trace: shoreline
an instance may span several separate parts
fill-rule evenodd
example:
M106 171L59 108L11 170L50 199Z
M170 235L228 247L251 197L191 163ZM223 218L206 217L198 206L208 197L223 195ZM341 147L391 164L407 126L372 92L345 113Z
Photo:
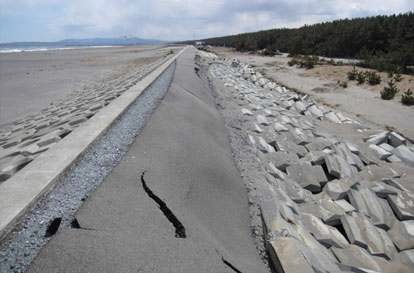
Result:
M107 46L78 46L58 47L41 47L21 48L0 48L0 54L20 53L29 52L45 52L50 51L69 50L88 49L103 48L124 47L122 46L109 45Z

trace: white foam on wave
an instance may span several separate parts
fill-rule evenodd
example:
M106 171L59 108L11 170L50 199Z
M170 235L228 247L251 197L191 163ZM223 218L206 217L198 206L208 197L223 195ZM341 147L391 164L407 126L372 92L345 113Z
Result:
M20 49L0 49L0 53L15 53L23 51Z
M116 46L112 46L108 45L109 46L87 46L67 47L63 47L35 48L7 48L0 49L0 53L12 53L31 52L42 52L47 51L68 50L82 49L99 48L109 48L114 47Z

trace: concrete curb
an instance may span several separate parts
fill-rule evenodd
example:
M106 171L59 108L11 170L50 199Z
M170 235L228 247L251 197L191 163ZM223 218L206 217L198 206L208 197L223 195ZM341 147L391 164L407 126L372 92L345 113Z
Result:
M60 177L62 177L69 168L78 161L82 155L100 136L104 134L107 130L150 85L183 53L186 48L179 52L179 53L156 69L97 114L72 133L63 139L51 149L41 155L34 161L0 186L0 241L4 239L12 230L19 220L37 201L42 196L51 190Z

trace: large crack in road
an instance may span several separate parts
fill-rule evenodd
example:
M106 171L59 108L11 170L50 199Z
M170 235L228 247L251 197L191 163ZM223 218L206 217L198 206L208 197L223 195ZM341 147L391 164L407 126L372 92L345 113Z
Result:
M141 180L142 186L144 190L151 199L158 204L158 206L161 211L171 224L174 226L175 230L175 237L180 238L186 238L186 230L184 226L167 205L166 202L159 198L148 186L146 182L144 177L145 175L145 171L144 171L141 176Z

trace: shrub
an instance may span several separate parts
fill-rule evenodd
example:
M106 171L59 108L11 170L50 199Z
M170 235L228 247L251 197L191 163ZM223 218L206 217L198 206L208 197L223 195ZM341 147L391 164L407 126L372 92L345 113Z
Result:
M353 70L347 73L348 79L348 80L352 81L356 80L358 73L358 71L357 71L355 66L353 66Z
M397 82L401 82L403 78L402 78L401 74L397 72L397 74L396 72L393 76L394 81Z
M385 87L381 92L381 98L384 100L392 100L398 92L399 91L395 84L396 83L392 80L388 82L388 87Z
M259 50L258 53L259 55L268 56L272 57L276 55L276 53L270 48L264 48L266 49Z
M321 62L318 56L311 56L309 60L308 60L312 65L312 66L316 65L321 64Z
M366 75L367 80L370 85L377 85L381 83L381 77L378 73L374 72L367 72Z
M358 72L357 75L356 79L358 84L360 85L365 83L366 77L365 73L361 72Z
M402 96L401 103L405 105L411 106L414 105L414 98L413 93L409 88Z
M338 81L338 85L343 88L347 88L348 87L348 83L345 81Z
M403 79L402 75L401 74L401 69L396 69L394 70L393 70L389 72L388 71L388 76L391 80L392 78L394 82L398 82L397 83L402 81Z
M305 56L300 60L299 64L301 68L310 69L314 68L314 66L318 63L319 59L318 57L314 56Z
M307 69L313 69L315 64L315 63L312 58L308 57L306 57L304 61L301 66Z
M298 55L290 60L288 63L289 66L291 66L297 65L301 68L312 69L319 62L319 58L316 56L311 56L305 55L307 56L302 56Z
M292 59L288 62L288 64L290 67L294 66L298 64L298 60L294 58Z

